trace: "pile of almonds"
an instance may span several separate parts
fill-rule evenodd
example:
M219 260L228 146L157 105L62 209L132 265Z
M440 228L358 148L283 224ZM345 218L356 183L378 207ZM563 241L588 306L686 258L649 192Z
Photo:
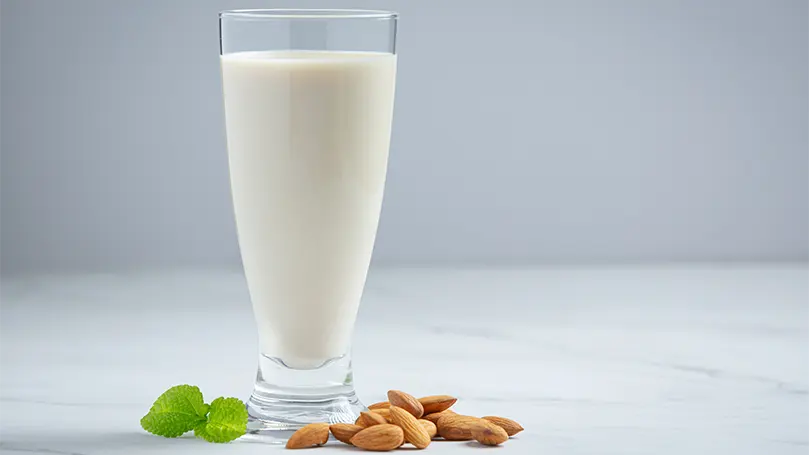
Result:
M408 442L420 450L426 448L434 438L440 437L446 440L459 441L475 440L484 445L499 445L524 429L519 423L503 417L487 416L480 418L458 414L449 409L458 399L447 395L428 396L418 399L406 393L396 390L390 390L387 395L389 401L377 403L369 406L369 411L362 413L354 424L341 424L315 423L307 425L296 431L287 442L286 448L291 449L308 448L325 444L329 437L329 431L339 441L364 449L374 451L387 451L396 449Z

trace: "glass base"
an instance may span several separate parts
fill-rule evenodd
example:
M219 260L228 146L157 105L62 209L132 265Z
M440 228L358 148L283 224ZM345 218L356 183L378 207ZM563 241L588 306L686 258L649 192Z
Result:
M303 370L288 368L281 359L261 356L253 393L247 403L248 417L247 435L243 439L269 443L284 443L298 429L307 424L314 423L353 423L365 408L354 392L350 355L346 355L337 358L329 359L317 368Z

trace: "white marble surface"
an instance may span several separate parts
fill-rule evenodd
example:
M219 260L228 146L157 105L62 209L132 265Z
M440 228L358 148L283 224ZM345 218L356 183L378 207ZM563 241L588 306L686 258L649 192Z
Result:
M399 388L417 394L450 393L460 397L458 410L472 415L499 414L517 419L528 429L500 449L502 453L589 454L807 454L809 448L809 272L805 265L719 267L702 265L652 268L550 269L374 269L370 277L355 336L355 374L359 395L368 403L382 399L387 388ZM137 424L155 397L174 383L198 384L208 399L225 394L245 398L252 388L257 342L242 275L236 271L200 270L98 275L7 278L2 281L0 417L0 454L261 454L281 449L242 441L220 446L189 438L170 440L145 434ZM435 442L429 453L475 453L475 444ZM355 449L342 447L327 452L344 453Z

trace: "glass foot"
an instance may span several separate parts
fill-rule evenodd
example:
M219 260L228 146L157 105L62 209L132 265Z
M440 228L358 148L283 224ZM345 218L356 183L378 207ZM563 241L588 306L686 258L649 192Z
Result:
M288 368L280 359L262 356L259 361L259 367L253 393L247 402L248 422L247 434L243 439L268 443L285 443L294 431L309 423L353 423L365 408L354 392L350 356L346 355L338 358L330 359L317 368L304 370Z

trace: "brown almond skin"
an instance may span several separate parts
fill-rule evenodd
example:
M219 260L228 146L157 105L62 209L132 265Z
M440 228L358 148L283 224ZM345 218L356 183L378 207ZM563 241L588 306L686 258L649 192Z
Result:
M509 439L507 431L489 420L480 419L475 423L473 424L471 430L473 438L481 444L489 446L493 446L501 444Z
M404 392L397 390L389 390L387 394L391 406L397 406L405 410L411 414L417 419L424 415L424 409L421 403L413 396Z
M328 441L329 433L329 423L312 423L314 424L309 424L297 430L290 438L287 442L286 447L288 449L299 449L322 445Z
M365 428L358 425L352 424L341 423L339 424L333 424L328 427L332 435L338 440L342 442L347 444L351 444L350 439L356 434Z
M389 408L379 408L369 411L371 412L379 415L386 419L387 423L391 423L392 421Z
M436 425L432 422L428 420L423 419L419 419L418 421L427 432L430 438L434 438L437 434L437 429Z
M525 429L517 422L511 419L495 416L485 416L481 418L488 421L489 421L499 426L504 429L509 436L513 436Z
M457 398L447 395L435 395L419 398L418 401L422 404L424 415L441 412L450 408L457 400Z
M430 445L431 439L430 435L413 415L407 411L397 406L391 406L390 410L392 419L394 424L402 428L404 435L404 439L419 449L423 449Z
M460 441L473 440L472 428L479 419L476 417L460 415L447 415L440 418L436 424L438 433L442 437L447 440Z
M388 423L385 417L377 413L368 411L366 412L362 412L354 424L366 428L371 426Z
M446 410L439 413L433 413L424 415L422 418L426 420L430 421L435 424L437 424L437 421L442 417L446 415L456 415L458 414L451 410Z
M401 428L392 424L382 424L363 429L351 438L350 443L355 446L366 450L377 451L386 451L393 450L401 446L404 442L404 434Z
M380 402L372 404L368 407L369 410L384 409L386 409L390 407L390 402L388 401L383 401L385 402Z

